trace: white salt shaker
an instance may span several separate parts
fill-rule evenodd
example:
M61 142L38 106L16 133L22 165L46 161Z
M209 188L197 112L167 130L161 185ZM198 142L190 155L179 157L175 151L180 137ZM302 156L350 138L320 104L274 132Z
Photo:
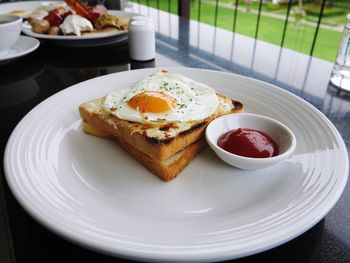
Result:
M152 21L149 17L137 16L131 19L129 23L128 31L129 37L129 48L130 58L134 60L141 61L145 61L150 60L155 58L155 29Z

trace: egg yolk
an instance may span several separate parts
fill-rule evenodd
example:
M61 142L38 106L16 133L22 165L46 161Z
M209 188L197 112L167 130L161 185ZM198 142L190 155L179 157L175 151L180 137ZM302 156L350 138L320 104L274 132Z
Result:
M158 113L167 111L171 109L175 106L175 99L174 99L170 96L164 93L152 91L147 91L140 93L131 98L128 102L128 105L133 108L140 112L144 113L145 112Z

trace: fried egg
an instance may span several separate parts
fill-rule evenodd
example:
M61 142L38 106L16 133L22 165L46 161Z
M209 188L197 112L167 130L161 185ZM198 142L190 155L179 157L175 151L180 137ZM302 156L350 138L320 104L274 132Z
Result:
M124 90L119 90L113 91L106 96L104 102L104 110L109 113L121 119L129 121L141 123L176 122L185 122L202 120L213 114L216 110L218 106L218 98L214 89L206 85L178 74L168 72L163 70L155 73L141 80L135 84Z
M32 12L33 11L25 10L14 10L9 13L12 15L18 16L24 18L28 18Z

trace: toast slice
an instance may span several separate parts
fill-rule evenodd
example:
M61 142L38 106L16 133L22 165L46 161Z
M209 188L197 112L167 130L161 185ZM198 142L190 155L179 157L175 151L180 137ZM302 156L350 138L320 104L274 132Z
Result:
M176 177L194 158L206 145L204 137L188 146L184 149L176 153L167 159L163 160L156 160L143 153L129 144L121 138L113 136L112 134L100 129L92 124L83 121L83 131L88 134L107 139L115 139L124 150L131 154L131 156L145 167L151 172L156 175L161 179L165 181L169 181Z
M107 139L113 139L116 137L111 134L111 133L104 130L92 124L85 121L83 121L83 131L88 134Z
M111 95L84 103L79 106L80 115L83 121L83 130L87 133L103 138L114 139L141 164L165 181L171 180L188 165L201 149L205 146L204 133L208 124L217 117L231 113L237 113L243 111L243 104L219 94L215 95L215 91L206 85L186 78L177 74L168 73L165 69L154 74L141 80L125 90L116 91ZM162 102L154 100L158 95L151 95L152 99L143 92L151 92L169 94L170 98L162 96ZM161 113L155 117L144 113L149 112L158 112L150 109L157 106L163 107ZM192 107L190 112L185 110L186 114L181 110L182 115L170 115L180 113L179 109L188 106ZM205 118L195 121L183 121L199 118ZM172 98L176 98L175 108L172 108L174 102ZM165 101L168 107L161 105Z
M198 141L203 137L206 126L214 119L225 114L243 112L243 107L242 103L230 99L222 95L218 95L219 101L219 106L216 112L204 120L184 123L177 122L155 125L136 123L120 119L104 111L103 106L104 98L96 99L92 101L81 104L79 108L80 115L84 122L91 125L83 129L88 133L102 137L110 137L110 134L118 139L121 138L126 143L152 159L162 161L167 159L184 149L188 146Z
M153 159L147 155L138 150L120 138L116 138L119 144L128 152L140 163L150 171L161 179L165 181L169 181L176 177L194 158L206 144L205 145L204 137L188 146L184 149L178 152L167 159L163 160L157 160Z

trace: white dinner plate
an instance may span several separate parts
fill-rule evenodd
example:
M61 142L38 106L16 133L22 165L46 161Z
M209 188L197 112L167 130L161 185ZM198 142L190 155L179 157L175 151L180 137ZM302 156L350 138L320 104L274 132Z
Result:
M20 57L30 53L37 49L39 47L40 43L37 39L25 36L19 36L19 37L15 44L11 47L6 55L0 58L0 65L7 63Z
M94 34L90 35L82 36L55 36L43 34L39 34L32 31L32 28L26 20L22 25L22 32L27 35L38 39L45 40L54 44L63 46L80 47L103 46L112 44L121 43L127 40L128 36L127 31L114 32ZM27 2L18 2L2 4L0 6L0 13L8 13L14 10L24 10L33 11L37 8L44 3L48 3L48 1L29 1ZM118 17L132 17L138 14L123 11L113 10L108 10L109 13ZM54 3L60 3L60 1L51 1Z
M210 85L225 95L243 102L246 111L269 116L284 123L295 133L298 144L295 153L289 158L273 167L258 171L245 171L234 168L224 163L208 148L201 152L187 168L175 179L167 183L160 180L138 163L112 141L84 134L77 107L82 103L103 96L113 89L121 89L156 71L156 69L143 69L112 74L86 81L59 92L41 103L25 116L12 133L6 148L4 162L6 179L14 195L28 212L45 226L68 239L87 247L117 256L148 261L181 261L188 262L225 260L250 255L275 247L292 239L306 231L322 219L338 200L346 184L349 166L347 152L343 141L337 130L326 117L310 104L289 92L263 82L229 73L187 68L170 68L170 70Z

